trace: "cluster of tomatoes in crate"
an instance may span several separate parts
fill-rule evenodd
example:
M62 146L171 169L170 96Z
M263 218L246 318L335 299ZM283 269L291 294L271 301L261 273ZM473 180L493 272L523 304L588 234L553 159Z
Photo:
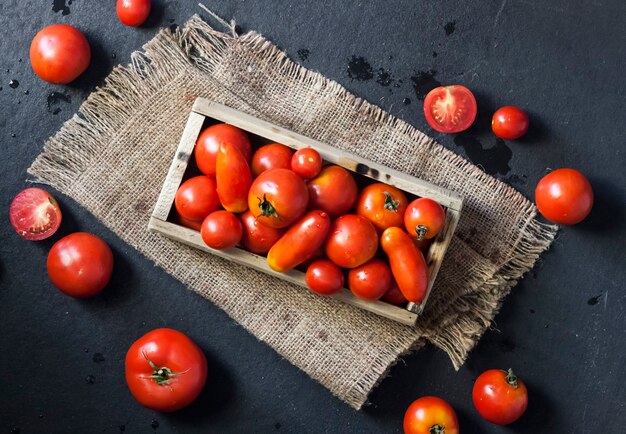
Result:
M394 186L378 182L365 183L352 172L338 165L326 164L314 148L303 148L296 151L282 144L270 143L254 148L247 133L232 125L220 123L208 127L201 132L194 147L195 162L202 175L191 177L181 184L175 196L175 207L181 224L200 231L202 239L210 248L222 250L239 246L252 253L266 256L269 267L278 272L288 272L296 267L306 272L306 283L311 290L321 295L331 295L341 291L347 278L347 286L356 297L368 301L383 300L393 304L418 303L424 299L428 286L428 271L423 252L445 224L445 211L440 204L430 198L416 198L410 202L405 193Z

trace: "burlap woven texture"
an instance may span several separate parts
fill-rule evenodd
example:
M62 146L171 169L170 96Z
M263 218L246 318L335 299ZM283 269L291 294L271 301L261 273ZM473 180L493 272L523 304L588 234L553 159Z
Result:
M342 86L293 63L273 44L254 32L237 37L232 22L227 33L216 31L196 15L174 34L165 29L144 47L146 53L135 53L128 68L117 67L81 108L49 142L28 171L39 181L52 185L88 209L119 236L173 276L227 312L237 322L357 410L399 356L430 341L448 353L455 367L459 367L492 319L504 297L552 241L557 228L537 222L535 206L510 187L488 175L407 124L347 92ZM425 311L415 328L404 326L334 300L326 299L271 277L193 249L147 231L148 220L172 159L195 97L201 96L246 112L344 150L454 190L466 196L462 217Z

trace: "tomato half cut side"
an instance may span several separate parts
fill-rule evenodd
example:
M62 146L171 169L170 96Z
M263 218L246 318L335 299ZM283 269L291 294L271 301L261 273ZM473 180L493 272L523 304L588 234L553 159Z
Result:
M27 188L16 195L10 206L10 220L11 224L19 235L28 240L32 240L36 241L45 239L53 235L58 229L62 220L62 214L58 204L54 198L47 192L39 188Z
M460 85L450 85L437 87L429 92L424 101L424 112L427 122L434 130L444 133L456 133L461 132L469 128L475 120L477 112L477 104L474 96L470 90L464 86Z

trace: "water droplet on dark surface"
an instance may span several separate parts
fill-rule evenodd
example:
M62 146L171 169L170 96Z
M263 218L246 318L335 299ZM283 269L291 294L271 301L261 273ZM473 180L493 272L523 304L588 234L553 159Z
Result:
M104 362L106 360L102 353L94 353L92 358L93 362L98 363Z
M373 78L373 70L371 66L364 57L358 57L353 55L349 61L347 71L348 75L351 79L361 81L365 81L369 80Z
M43 419L44 415L43 414L39 414L38 418L39 416L39 419Z
M58 106L62 102L69 104L71 103L71 96L58 92L51 92L47 97L47 110L52 113L56 115L62 110L58 107L52 111L52 106Z
M25 90L23 93L26 95L29 95L29 90Z
M112 59L116 59L117 55L116 57L116 53L112 53Z
M58 115L62 110L60 108L56 108L52 113L54 115Z
M309 55L310 55L310 50L306 49L307 48L302 48L297 51L297 53L301 61L305 61L307 60Z
M283 426L278 422L276 422L274 426L276 430L278 430Z
M435 58L438 56L438 53L435 51L432 52L432 57Z
M411 102L412 101L408 98L406 96L403 100L403 102L405 105L409 105Z
M85 380L89 384L95 384L96 379L94 375L88 375Z
M19 58L18 61L20 63L24 60L21 58Z
M590 298L587 302L588 305L593 306L598 304L602 294L599 294L599 295Z
M11 137L14 138L16 137L16 134L15 133L11 133Z
M21 431L20 428L16 428L18 427L11 429L11 434L20 434Z
M380 85L386 87L390 85L394 81L392 76L390 72L383 69L384 68L379 68L377 75L376 82Z
M453 21L449 22L444 25L444 29L447 37L454 33L456 24L456 21Z
M533 313L534 315L535 311L534 309L530 309L529 311L532 315Z
M72 4L72 1L70 0L69 1L67 5L65 0L53 0L53 4L52 11L56 13L61 11L64 16L68 15L70 14L70 10L68 6Z
M85 348L84 351L86 353L90 352L89 351L89 349Z
M486 173L493 175L499 173L505 175L511 170L509 163L512 157L512 151L502 139L496 139L494 147L484 148L481 142L476 138L467 134L459 134L454 139L454 143L458 146L462 146L465 150L468 157L474 164L481 166Z
M122 432L124 432L126 430L126 426L124 425L120 425L119 427L119 431Z
M6 72L9 73L10 71L10 69L6 69Z
M11 79L9 83L9 87L16 89L18 86L19 88L19 81L15 79Z
M153 419L151 423L151 427L155 430L159 427L159 422L155 419Z
M413 76L409 78L413 83L413 87L415 91L418 100L423 100L430 91L435 88L441 86L441 83L433 77L437 74L437 70L431 70L427 71L419 71Z
M4 90L3 89L2 85L1 87L0 85L0 91Z

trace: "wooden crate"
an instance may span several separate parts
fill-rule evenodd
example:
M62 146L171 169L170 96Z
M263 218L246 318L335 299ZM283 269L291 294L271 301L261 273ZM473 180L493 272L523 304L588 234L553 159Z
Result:
M395 306L382 301L367 302L356 297L345 287L342 292L331 296L342 301L407 325L414 325L418 316L423 310L459 219L463 201L460 195L427 182L342 151L325 144L220 104L199 97L194 104L179 145L149 223L149 229L186 244L266 273L306 288L304 273L294 269L287 273L279 273L269 268L265 257L254 254L237 247L223 251L211 249L202 240L199 232L180 225L173 218L174 199L176 191L185 177L189 163L192 158L194 145L202 129L209 123L224 122L238 127L269 142L277 142L295 149L311 147L317 150L325 161L342 166L360 176L393 185L412 195L430 198L440 203L446 210L446 222L443 231L436 237L426 256L429 272L428 292L424 300L419 304L409 303L403 307Z

